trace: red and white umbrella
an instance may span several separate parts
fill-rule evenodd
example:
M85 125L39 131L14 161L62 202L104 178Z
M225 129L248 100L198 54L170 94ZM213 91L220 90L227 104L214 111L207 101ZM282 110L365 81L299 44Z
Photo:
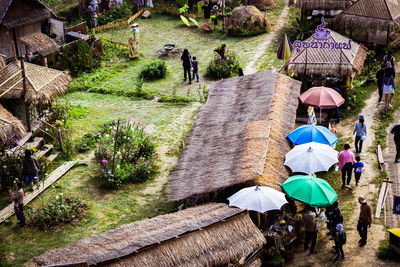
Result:
M339 107L341 105L345 102L344 98L336 91L332 88L322 87L313 87L309 89L302 94L301 94L299 98L302 103L308 106L320 108L320 124L321 122L321 109L326 109Z

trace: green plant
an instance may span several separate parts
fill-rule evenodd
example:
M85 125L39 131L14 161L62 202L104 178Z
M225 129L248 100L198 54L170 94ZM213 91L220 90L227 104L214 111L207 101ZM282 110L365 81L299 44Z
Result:
M128 18L132 13L129 7L126 2L123 2L120 6L114 5L111 9L107 11L102 13L98 18L98 25L104 25L108 23L113 22L120 19Z
M292 23L291 27L290 36L295 37L296 40L304 40L308 38L313 32L313 23L305 19L296 18L296 20Z
M146 125L143 125L141 121L134 121L130 118L126 121L113 121L104 125L99 136L99 141L97 149L95 151L95 155L98 165L100 176L107 186L113 187L117 187L127 182L138 183L143 182L150 178L154 172L155 148L155 138L150 133L146 132Z
M167 68L166 64L164 61L160 60L156 60L151 62L144 65L140 73L139 77L144 79L147 80L151 80L164 78L166 76Z
M181 14L185 13L189 8L190 7L186 4L184 4L180 9L179 7L178 12Z
M216 78L218 79L231 77L233 75L232 74L236 73L239 67L239 60L237 54L233 51L229 49L228 48L225 52L224 58L217 53L214 53L214 57L207 67L207 70L206 75L211 78Z
M29 212L31 219L30 225L37 226L42 229L46 229L57 226L63 224L69 223L75 220L80 220L85 217L86 212L90 207L85 201L75 197L64 197L62 192L54 198L56 199L49 203L48 203L46 207L39 208L30 210Z
M60 1L61 0L42 0L41 2L48 7L52 8L56 6Z
M98 140L98 135L96 135L88 133L89 134L86 134L77 140L75 140L74 145L75 150L80 153L88 151L94 148L95 148L96 143Z

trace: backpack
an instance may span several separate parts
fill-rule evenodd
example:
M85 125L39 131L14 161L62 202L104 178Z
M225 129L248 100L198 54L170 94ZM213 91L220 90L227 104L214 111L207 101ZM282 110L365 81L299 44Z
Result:
M390 63L392 69L393 67L394 69L394 65L393 56L386 55L384 58L384 64L387 65L385 64Z

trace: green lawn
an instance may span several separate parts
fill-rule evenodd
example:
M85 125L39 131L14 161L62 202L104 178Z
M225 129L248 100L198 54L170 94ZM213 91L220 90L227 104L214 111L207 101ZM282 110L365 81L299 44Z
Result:
M200 105L195 103L184 106L177 106L149 101L133 101L125 97L78 92L66 95L71 104L80 104L84 107L88 107L87 117L72 122L76 137L88 132L96 132L97 126L112 119L132 117L143 121L153 133L159 133L157 150L160 158L158 165L159 170L155 178L138 185L127 185L118 190L110 190L102 188L98 179L94 162L89 160L89 165L76 167L56 183L54 188L50 188L27 206L34 207L40 207L62 192L66 196L79 196L91 205L87 218L75 225L67 225L56 230L50 230L46 232L30 227L21 229L16 225L14 215L11 219L12 226L4 224L0 225L0 241L2 245L0 249L0 257L3 266L19 266L33 257L41 254L48 249L67 245L80 239L112 229L120 225L166 213L172 212L175 208L174 204L167 202L166 197L165 187L169 173L173 168L177 158L175 151L179 151L182 141L189 130L194 120L194 115ZM89 155L85 154L78 157L83 160L87 159Z

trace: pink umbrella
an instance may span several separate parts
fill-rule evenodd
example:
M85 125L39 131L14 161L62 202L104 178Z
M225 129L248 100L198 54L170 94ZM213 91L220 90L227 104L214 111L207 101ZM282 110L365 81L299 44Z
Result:
M316 107L320 108L320 124L321 122L321 109L325 109L338 107L345 102L344 98L335 90L327 87L312 87L302 94L301 94L299 98L302 103L308 106Z

